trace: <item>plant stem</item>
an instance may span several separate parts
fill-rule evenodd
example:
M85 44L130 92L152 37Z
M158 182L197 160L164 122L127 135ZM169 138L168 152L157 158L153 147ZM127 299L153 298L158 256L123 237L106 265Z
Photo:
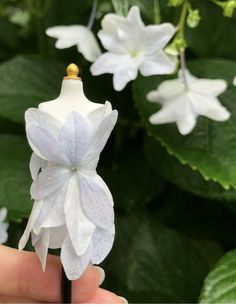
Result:
M94 0L89 19L87 26L87 28L91 30L93 26L96 14L97 8L98 0Z
M154 17L154 23L156 24L160 24L161 22L161 17L160 4L160 0L153 0Z
M72 295L71 288L72 282L68 279L66 275L63 266L62 268L62 276L61 285L62 299L62 303L65 304L71 304L72 302Z
M180 54L180 63L182 75L183 81L186 89L188 89L188 84L186 74L186 64L185 55L185 51L181 51Z
M185 24L189 4L187 0L183 5L182 8L179 21L178 26L178 30L180 35L184 38Z

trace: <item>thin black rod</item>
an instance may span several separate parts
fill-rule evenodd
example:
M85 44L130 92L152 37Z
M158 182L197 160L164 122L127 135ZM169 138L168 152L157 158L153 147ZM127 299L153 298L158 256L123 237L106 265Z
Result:
M65 304L71 304L72 302L72 293L71 288L72 283L67 277L63 268L62 266L62 280L61 285L62 299L62 303Z

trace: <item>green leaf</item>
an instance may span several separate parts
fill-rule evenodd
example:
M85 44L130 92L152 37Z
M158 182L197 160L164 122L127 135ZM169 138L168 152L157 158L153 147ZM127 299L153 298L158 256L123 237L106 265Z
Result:
M129 1L125 0L111 0L113 6L116 13L117 14L123 16L121 15L125 16L127 15L129 8L129 3L130 5Z
M155 213L149 214L135 214L123 217L118 217L116 226L117 230L115 244L111 254L105 266L107 273L107 281L104 286L109 289L113 288L118 294L127 297L130 303L183 303L196 302L205 277L209 269L208 251L204 254L196 243L166 226L159 224Z
M105 168L101 169L101 175L107 183L112 193L116 207L121 208L124 212L129 212L134 210L132 209L144 207L152 200L161 193L165 185L165 181L150 167L147 161L143 152L136 148L134 149L131 147L129 151L126 151L122 158L121 158L113 168Z
M1 82L0 83L0 115L5 118L10 119L16 122L24 122L24 113L27 108L32 107L37 107L38 104L47 100L52 100L58 96L65 67L61 64L57 62L45 60L38 57L26 57L20 56L0 65Z
M29 192L31 181L29 170L28 166L30 157L30 150L25 138L18 136L8 135L0 135L0 145L1 149L0 160L0 207L7 207L8 211L8 218L12 220L19 221L23 218L28 216L30 212L32 206L32 202L30 199L30 194Z
M210 179L220 184L225 188L236 187L236 166L235 162L236 148L236 106L235 102L236 98L236 88L231 84L236 70L236 63L232 61L207 59L188 61L188 66L191 72L198 77L209 78L218 78L225 79L229 85L228 89L220 97L222 104L226 106L231 113L231 118L225 122L216 122L202 117L198 118L198 122L192 133L186 136L180 135L175 124L157 125L151 125L148 120L149 116L160 109L159 105L148 102L146 98L147 93L157 87L166 78L157 76L146 78L140 77L134 82L133 87L134 98L142 118L146 125L149 134L162 144L167 150L169 154L173 155L183 164L187 164L193 169L199 171L206 180Z
M235 304L236 302L236 249L228 253L219 261L215 267L209 274L205 280L203 288L201 294L200 299L200 303L209 304Z
M203 197L219 200L234 201L236 200L236 190L232 188L225 190L220 184L216 183L211 180L206 181L198 172L191 169L188 165L184 165L179 162L173 155L169 155L166 149L158 142L154 138L148 137L145 143L145 150L150 162L155 169L166 179L177 186L187 191Z

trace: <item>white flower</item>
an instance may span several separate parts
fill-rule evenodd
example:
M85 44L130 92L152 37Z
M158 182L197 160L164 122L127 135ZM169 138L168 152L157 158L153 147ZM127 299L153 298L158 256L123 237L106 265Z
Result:
M57 39L55 46L59 49L69 48L76 45L78 52L82 53L85 59L91 62L95 61L99 57L101 52L95 37L92 31L88 28L84 26L80 25L71 25L69 26L57 26L51 27L46 30L46 34L49 36Z
M31 188L31 195L35 202L27 227L19 243L19 249L23 249L31 232L32 242L40 258L43 270L45 267L48 248L61 248L61 260L68 278L72 280L79 278L89 264L98 264L105 258L112 246L114 238L114 216L112 196L106 184L96 172L96 168L100 154L117 120L117 110L112 111L110 102L86 115L78 112L70 112L63 124L54 117L37 109L32 108L26 111L26 132L29 143L34 152L31 159L30 166L33 182Z
M114 74L113 77L113 82L115 90L119 91L123 89L129 81L136 79L139 70L143 76L147 76L159 74L168 74L174 72L176 65L176 57L170 56L164 53L163 49L174 34L175 30L174 26L169 23L164 23L160 25L153 25L145 26L140 16L139 7L133 6L130 10L126 18L115 14L107 14L102 21L102 30L99 31L98 35L104 47L109 51L101 55L91 67L91 71L93 75L98 75L106 73Z
M9 226L9 224L3 221L6 219L7 213L7 209L5 207L0 209L0 244L2 244L6 242L8 238L8 235L7 230Z
M162 106L161 110L154 114L149 119L150 123L155 124L171 123L176 122L179 132L183 135L189 134L193 129L196 124L197 118L199 115L204 116L216 121L226 121L230 116L229 111L223 106L221 104L217 97L226 90L227 84L224 80L216 79L215 80L209 79L199 79L191 75L186 69L185 73L187 84L184 83L182 70L179 70L178 79L164 81L158 86L157 90L152 91L147 94L147 99L152 102L159 102Z

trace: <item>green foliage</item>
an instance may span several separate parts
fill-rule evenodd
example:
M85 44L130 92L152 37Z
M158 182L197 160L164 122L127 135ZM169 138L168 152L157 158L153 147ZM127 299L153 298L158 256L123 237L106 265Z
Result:
M200 303L209 304L236 304L236 284L235 280L236 262L236 250L234 250L229 252L219 261L215 267L209 274L205 280L204 286L201 293L200 299Z
M128 298L131 303L197 303L201 292L200 303L236 303L235 292L235 251L229 252L214 266L224 253L236 248L236 88L232 84L236 71L236 22L235 13L230 17L224 17L222 7L209 0L174 1L158 0L100 0L93 29L95 35L99 29L102 17L109 12L125 15L133 4L139 6L143 20L148 24L168 22L178 25L183 3L188 4L182 30L169 44L167 51L175 55L186 48L187 66L192 73L201 78L222 78L228 82L228 90L219 97L222 103L232 113L229 121L220 123L201 117L192 133L182 137L174 124L154 126L148 123L149 116L160 109L160 105L147 102L146 94L157 87L164 79L175 78L175 74L167 76L139 77L121 92L114 92L111 75L92 77L90 71L90 63L86 62L74 47L63 50L54 49L55 40L47 37L44 32L47 27L56 25L87 24L94 1L58 0L5 0L0 2L0 148L0 207L7 206L10 223L8 246L16 247L32 207L29 191L31 179L28 167L31 151L27 143L24 130L24 111L30 107L36 107L41 102L58 97L65 68L71 61L79 64L85 93L89 99L98 102L110 101L119 112L118 122L101 156L98 171L108 185L114 197L116 218L116 240L112 252L103 264L106 271L105 288Z

